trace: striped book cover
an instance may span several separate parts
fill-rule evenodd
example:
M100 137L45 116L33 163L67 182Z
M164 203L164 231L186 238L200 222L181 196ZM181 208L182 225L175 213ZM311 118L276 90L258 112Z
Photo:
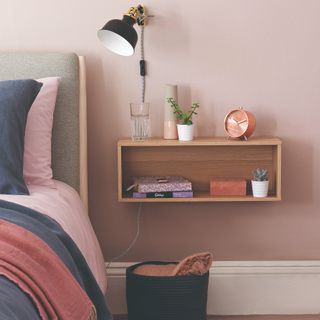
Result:
M193 196L193 192L191 191L177 191L169 192L171 191L167 192L149 192L147 193L133 192L133 198L192 198Z

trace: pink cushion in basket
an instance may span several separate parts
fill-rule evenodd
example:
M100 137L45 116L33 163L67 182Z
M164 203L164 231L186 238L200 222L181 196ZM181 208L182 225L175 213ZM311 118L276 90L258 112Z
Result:
M178 263L176 264L168 263L170 264L143 264L138 267L132 272L139 275L150 276L179 276L198 275L202 275L208 272L212 264L213 258L212 254L209 252L201 252L203 253L198 253L188 256Z
M47 77L49 78L38 79L43 85L29 112L27 120L25 135L24 156L24 165L23 169L24 173L24 179L27 184L39 185L53 187L54 189L54 181L52 180L51 155L51 142L53 121L53 117L60 78L58 77Z

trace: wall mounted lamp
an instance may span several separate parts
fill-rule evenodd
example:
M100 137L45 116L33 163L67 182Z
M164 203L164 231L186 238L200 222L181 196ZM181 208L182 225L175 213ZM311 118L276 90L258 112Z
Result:
M98 31L98 37L106 48L115 53L121 55L126 56L130 56L134 54L134 50L138 39L137 33L133 26L136 22L140 26L144 26L146 19L146 11L144 6L139 5L136 7L131 7L128 12L124 14L122 20L116 19L111 20L106 23L101 30Z
M114 19L107 22L97 33L98 37L106 48L115 53L124 56L132 56L134 53L138 38L138 35L133 26L137 23L141 28L140 38L141 46L140 73L142 80L142 103L145 99L145 86L146 64L144 58L144 28L148 17L153 17L147 15L145 6L141 5L139 5L130 8L127 13L124 14L122 20L118 19Z

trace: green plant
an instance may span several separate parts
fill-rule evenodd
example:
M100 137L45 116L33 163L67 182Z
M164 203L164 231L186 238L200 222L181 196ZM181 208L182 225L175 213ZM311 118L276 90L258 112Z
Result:
M258 168L253 171L252 170L253 180L256 181L268 181L268 171L265 169Z
M181 108L176 101L172 98L168 98L167 100L170 104L174 111L173 111L177 119L178 120L182 122L180 123L187 125L191 125L193 124L192 120L192 116L197 114L196 109L199 108L199 103L193 103L190 108L187 112L183 112Z

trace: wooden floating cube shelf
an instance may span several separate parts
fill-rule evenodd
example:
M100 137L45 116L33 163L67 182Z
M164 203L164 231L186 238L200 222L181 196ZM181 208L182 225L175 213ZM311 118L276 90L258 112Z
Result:
M189 142L182 142L175 140L152 139L141 142L136 142L129 139L122 139L118 141L118 201L123 202L200 202L259 201L281 201L281 139L273 138L251 138L247 141L237 140L230 140L226 138L198 138ZM169 175L182 176L192 181L194 194L194 198L156 198L138 199L126 192L126 188L131 185L133 177L148 176L171 176ZM210 196L210 180L214 178L245 178L250 180L252 171L257 168L266 168L269 173L269 196L264 198L255 198L251 195L243 196Z

